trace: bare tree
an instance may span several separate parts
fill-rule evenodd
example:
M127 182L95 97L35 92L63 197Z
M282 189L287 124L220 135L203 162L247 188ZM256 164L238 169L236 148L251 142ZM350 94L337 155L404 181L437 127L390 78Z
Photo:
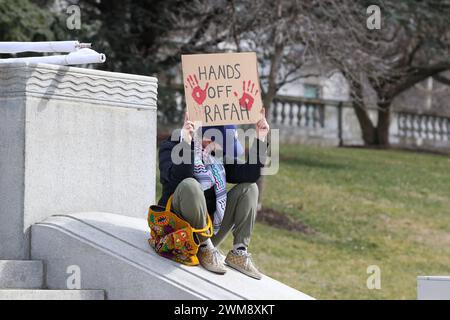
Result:
M383 21L381 30L370 30L365 27L365 15L361 15L368 2L360 1L351 5L347 2L339 8L341 14L348 18L344 21L335 18L333 27L327 34L318 33L320 40L324 45L321 52L321 56L325 61L329 62L341 71L348 81L350 86L353 105L361 127L364 141L368 145L389 146L389 129L391 104L394 98L417 83L431 76L438 76L441 72L450 69L449 53L450 49L448 18L450 11L450 5L448 1L418 1L413 0L405 2L391 1L383 1L379 2L382 12ZM369 117L364 96L368 88L374 92L378 116L376 125Z
M387 146L391 103L394 98L415 84L430 76L439 77L439 73L450 68L448 15L450 6L448 0L371 1L363 0L276 0L272 1L262 0L247 1L239 0L190 0L181 2L174 0L150 0L137 3L127 0L111 6L94 0L86 1L91 9L86 11L99 20L106 20L97 34L99 41L107 40L105 45L117 49L113 60L119 62L112 67L120 71L149 73L168 69L179 64L181 53L190 53L230 51L255 51L258 57L264 104L268 113L279 88L304 76L304 66L315 65L317 75L333 69L342 73L350 85L353 104L366 144ZM381 30L368 30L366 9L370 4L377 4L381 7L382 21ZM369 118L365 96L369 88L374 93L378 116L376 124ZM123 24L113 23L117 16ZM141 12L148 13L148 18ZM264 188L261 180L260 189Z

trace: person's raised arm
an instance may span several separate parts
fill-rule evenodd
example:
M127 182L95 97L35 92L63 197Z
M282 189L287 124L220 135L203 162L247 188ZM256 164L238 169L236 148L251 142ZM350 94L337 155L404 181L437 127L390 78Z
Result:
M187 111L186 111L184 120L184 124L181 133L181 137L182 141L185 141L189 146L191 143L193 138L194 132L194 124L193 122L189 120L189 116Z
M194 154L191 147L194 131L194 123L189 120L187 112L186 111L184 124L181 131L180 151L177 155L182 158L189 159L189 161L179 163L177 160L175 164L172 158L172 152L175 144L171 141L167 141L161 144L159 155L159 162L161 179L177 184L187 178L193 177L193 164ZM184 152L189 152L189 156L184 158Z
M256 132L256 138L249 152L249 156L247 159L246 163L240 163L227 164L225 165L227 182L232 183L246 183L244 182L252 183L256 182L259 178L261 174L261 168L265 165L267 154L267 144L265 141L270 128L265 116L265 108L262 108L261 112L262 116L255 126Z

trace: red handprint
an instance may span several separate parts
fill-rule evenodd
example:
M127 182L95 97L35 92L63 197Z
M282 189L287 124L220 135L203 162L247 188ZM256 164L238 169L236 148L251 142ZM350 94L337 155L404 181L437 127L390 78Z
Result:
M249 110L252 108L254 100L254 96L256 96L259 92L258 88L254 93L255 86L255 82L254 84L250 79L247 84L247 88L245 88L246 84L246 82L244 79L243 84L243 90L241 98L239 99L239 103L241 107L246 109ZM237 97L239 97L237 92L235 90L234 95Z
M197 79L196 75L189 75L186 80L186 84L185 87L188 88L188 84L192 90L192 96L198 105L202 104L206 98L206 91L209 85L208 81L204 89L200 88L198 79Z

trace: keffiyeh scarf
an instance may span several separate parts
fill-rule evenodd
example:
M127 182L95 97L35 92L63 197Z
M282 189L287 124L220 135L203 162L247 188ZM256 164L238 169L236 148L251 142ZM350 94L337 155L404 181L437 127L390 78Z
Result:
M207 190L214 186L216 198L216 210L214 213L213 224L214 234L217 234L220 228L224 216L227 198L226 181L226 175L223 163L202 148L202 143L200 139L197 135L194 135L195 142L194 145L194 177L201 185L203 190Z

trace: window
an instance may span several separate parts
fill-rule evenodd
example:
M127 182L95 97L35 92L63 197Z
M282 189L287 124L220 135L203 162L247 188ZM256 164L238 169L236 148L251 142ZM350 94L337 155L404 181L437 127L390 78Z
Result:
M303 94L305 98L315 99L319 99L320 97L320 89L318 85L308 84L304 84L303 86L304 90L304 94Z

